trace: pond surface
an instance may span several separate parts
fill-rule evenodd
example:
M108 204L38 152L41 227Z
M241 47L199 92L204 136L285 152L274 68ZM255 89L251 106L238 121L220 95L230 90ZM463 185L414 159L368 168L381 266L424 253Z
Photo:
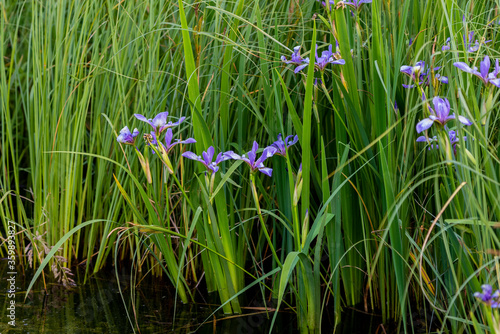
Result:
M161 280L148 276L138 284L131 284L131 276L124 273L119 274L119 286L114 271L102 272L89 278L84 284L84 271L78 271L75 275L76 287L69 290L58 284L48 284L48 295L43 294L43 282L41 278L24 302L25 292L30 282L31 274L23 275L20 267L16 279L16 293L14 298L9 298L6 261L0 261L0 269L3 274L0 284L0 302L1 312L0 333L135 333L155 333L198 333L257 334L269 332L272 312L267 316L260 301L248 301L249 308L245 309L243 315L233 316L226 316L221 312L216 313L216 317L210 316L217 306L213 295L204 299L212 297L214 304L207 300L195 304L185 305L178 303L174 314L174 302L175 292L166 280ZM341 326L337 328L336 333L375 333L380 324L381 318L368 316L352 311L344 314ZM273 333L297 333L295 315L290 312L280 312ZM16 327L9 325L8 309L11 299L15 299L15 313ZM323 322L323 333L333 332L333 324L329 324L327 311ZM129 288L136 285L135 289Z

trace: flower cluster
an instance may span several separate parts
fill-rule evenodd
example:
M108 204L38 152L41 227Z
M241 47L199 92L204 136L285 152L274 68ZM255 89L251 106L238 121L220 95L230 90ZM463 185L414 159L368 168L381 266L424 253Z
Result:
M337 50L334 54L332 49L332 45L330 44L327 50L322 52L321 57L317 53L318 46L316 44L316 55L315 70L324 71L328 64L336 64L345 65L345 60L341 59L340 52ZM280 57L282 61L287 64L292 64L297 66L294 71L296 73L300 72L303 69L308 66L310 61L309 58L302 58L300 54L300 46L296 46L289 61L285 56ZM338 43L336 47L338 48Z
M475 292L473 296L479 299L484 303L492 308L499 308L500 306L500 290L496 290L494 293L492 286L488 284L485 284L481 286L482 290L482 294L481 292Z
M401 85L405 88L413 88L417 85L422 86L428 86L431 81L431 76L433 72L438 71L440 67L431 68L427 66L424 61L418 61L415 66L411 66L405 65L401 66L400 71L410 77L415 84L406 85L406 84ZM448 84L448 78L439 74L435 74L434 79L444 84Z
M254 140L252 148L249 152L240 156L232 151L222 152L217 155L215 161L213 161L215 150L212 146L207 149L207 151L202 153L201 157L192 152L186 152L182 154L183 157L201 162L207 169L211 173L216 173L219 169L218 164L222 162L230 159L243 161L249 165L252 173L258 171L270 177L272 176L272 168L267 167L264 165L264 161L276 154L285 157L287 149L298 141L298 136L287 136L284 142L280 133L278 136L278 140L271 145L265 148L259 158L257 158L257 152L259 147L258 143Z
M175 144L185 144L193 143L197 142L192 138L182 141L178 139L173 143L172 142L173 133L171 127L178 125L185 120L185 117L180 117L178 121L174 123L172 122L167 122L168 112L161 112L152 119L148 119L144 116L139 114L133 114L136 118L149 124L153 129L148 136L149 140L148 145L152 144L158 146L164 147L168 153ZM135 138L139 135L139 131L136 127L132 133L126 125L120 132L119 136L117 138L117 142L135 146ZM162 134L161 133L167 129L165 140L165 145L164 145L156 139Z
M178 125L184 121L186 117L180 117L177 122L167 121L168 112L161 112L152 119L149 119L140 114L133 114L136 118L150 125L154 129L149 133L145 133L144 135L147 145L153 149L153 154L159 153L162 162L166 165L168 172L173 173L173 168L168 156L173 147L178 144L188 144L195 143L196 139L190 138L182 141L179 139L173 140L173 132L171 128ZM120 132L119 136L117 138L117 142L133 146L137 149L135 151L138 156L139 160L148 180L148 184L152 182L151 175L149 168L149 162L136 147L135 139L139 135L139 131L136 127L132 133L126 125ZM165 143L162 142L160 137L166 129Z
M463 39L466 50L468 52L472 53L478 51L480 47L480 43L478 40L474 40L474 31L470 31L468 35L468 39L467 40L466 35L464 35ZM484 41L483 45L484 44L491 42L491 40L487 40L489 41Z
M429 150L436 148L438 150L439 146L436 142L436 144L433 143L438 141L437 136L435 136L431 138L429 138L425 136L419 136L416 141L417 142L426 142L431 144L429 148ZM459 138L454 130L448 130L448 136L450 143L453 147L456 154L456 145L459 141ZM463 136L464 141L466 141L467 140L467 136Z
M205 166L208 172L215 173L219 170L219 164L224 161L232 159L245 161L250 167L252 172L259 171L268 176L272 176L272 169L264 166L264 161L275 154L286 157L287 149L298 141L298 136L287 136L283 142L282 134L278 134L278 140L264 149L260 157L257 160L258 143L254 141L252 150L240 156L232 151L222 152L218 153L214 162L215 148L211 145L201 156L189 151L182 153L183 157L200 162ZM173 169L168 157L168 155L175 145L196 143L196 139L190 138L182 141L179 139L173 140L173 132L171 127L176 126L185 120L185 117L181 117L177 122L167 122L168 112L161 112L151 120L140 114L134 114L136 118L150 125L153 129L151 132L144 135L148 146L153 147L153 153L158 152L162 160L166 165L170 173L173 173ZM139 131L136 127L132 133L126 125L120 132L117 141L124 144L135 146L135 138L139 135ZM151 183L151 179L149 169L149 163L136 148L136 152L148 178L148 182ZM298 62L300 57L298 48L296 48L296 54L292 61ZM164 130L167 130L164 143L161 141L160 136Z

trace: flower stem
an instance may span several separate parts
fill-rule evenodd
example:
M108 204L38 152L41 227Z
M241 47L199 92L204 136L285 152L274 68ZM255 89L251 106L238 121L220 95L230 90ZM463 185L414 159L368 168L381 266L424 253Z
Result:
M254 173L250 173L251 186L254 199L256 205L257 211L261 224L262 229L264 233L274 258L281 269L282 265L276 252L274 248L273 244L266 228L259 203L258 195L255 183L255 175Z
M285 157L288 170L289 185L290 191L290 199L292 202L293 227L293 229L295 242L295 246L297 251L301 251L300 232L300 226L298 212L298 206L293 202L294 194L294 187L295 189L293 178L293 173L291 168L291 164L288 155L288 151Z

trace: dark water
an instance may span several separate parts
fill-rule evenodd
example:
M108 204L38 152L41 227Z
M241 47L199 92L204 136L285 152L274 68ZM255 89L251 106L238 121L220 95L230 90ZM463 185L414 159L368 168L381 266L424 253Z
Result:
M75 273L77 286L69 290L57 284L52 283L48 284L48 294L44 294L42 280L38 281L34 289L24 301L25 291L29 284L31 275L23 275L19 267L16 279L16 293L14 298L9 298L8 294L7 267L5 261L0 261L0 270L2 274L0 285L0 303L1 311L0 334L13 333L186 333L196 332L200 333L257 334L269 332L272 313L267 314L257 308L264 305L258 300L247 300L246 304L255 308L245 310L243 315L227 316L219 312L214 316L209 316L218 307L205 298L199 297L200 303L187 305L177 304L174 323L174 290L170 288L168 281L155 279L148 275L140 284L131 283L131 276L124 273L119 274L119 286L114 271L104 272L90 278L83 284L83 272ZM379 327L381 319L352 311L344 314L342 323L334 333L370 333L383 332ZM273 333L298 333L295 315L290 312L280 312L274 327ZM11 299L15 299L15 313L16 327L9 325L8 309ZM334 329L328 320L328 312L323 321L323 333L332 333Z

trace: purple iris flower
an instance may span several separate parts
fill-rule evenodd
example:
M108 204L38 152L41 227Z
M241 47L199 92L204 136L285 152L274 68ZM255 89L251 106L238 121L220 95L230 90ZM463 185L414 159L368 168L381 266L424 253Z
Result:
M408 75L411 79L415 81L417 77L419 77L421 71L424 71L425 66L425 62L423 61L419 61L414 65L416 66L411 66L405 65L401 66L400 71L401 72Z
M173 147L178 144L187 144L196 143L196 140L192 138L188 138L188 139L182 141L178 139L177 139L172 143L173 132L171 128L168 128L166 134L165 138L165 142L166 146L165 146L167 154L168 154Z
M489 57L485 55L485 58L480 63L480 71L477 70L477 67L471 68L464 62L457 62L453 65L465 72L474 74L478 77L487 85L490 83L496 86L496 87L500 87L500 79L497 77L500 72L499 60L497 59L495 63L495 68L493 72L489 73L490 65L491 65Z
M401 72L407 75L417 84L423 86L427 86L430 84L430 80L432 71L425 63L424 61L418 61L415 66L411 66L405 65L401 66L400 71ZM442 83L448 84L448 79L446 76L442 76L439 74L434 75L434 79ZM415 84L405 85L407 84L401 84L405 88L413 88L417 86ZM441 67L438 66L433 69L433 71L438 71Z
M199 156L192 152L188 151L183 153L182 156L189 159L201 162L210 172L216 173L219 169L218 164L224 161L232 158L233 151L221 152L219 153L214 162L213 159L215 151L214 146L210 146L207 151L202 153L202 156Z
M288 148L298 142L298 138L299 139L297 135L293 136L294 135L290 135L285 138L285 141L282 140L282 137L281 132L278 136L278 140L274 142L271 146L272 147L276 148L276 150L275 154L280 155L284 157L286 156L286 152Z
M148 119L144 116L140 114L134 114L134 116L138 119L147 123L152 126L156 134L157 135L161 134L164 130L170 127L176 126L178 125L185 120L185 117L180 117L178 121L173 123L174 122L167 122L168 112L161 112L152 119Z
M341 57L339 52L333 53L332 50L332 45L330 44L327 51L322 51L322 53L321 57L318 57L317 50L318 46L316 44L316 60L315 67L321 71L325 71L324 70L329 63L334 64L338 64L343 65L345 64L345 60L339 58Z
M444 76L439 75L441 74L436 74L435 77L435 79L442 83L447 84L448 84L449 80L448 81L448 77ZM437 67L434 69L436 70L439 68Z
M475 52L479 50L480 44L478 40L473 40L474 36L474 31L470 31L468 35L468 42L467 40L465 34L463 38L465 47L466 47L467 52ZM487 40L489 41L485 41L484 44L491 42L491 40Z
M442 47L442 51L450 50L451 46L450 47L451 39L452 38L448 37L445 42L445 43Z
M357 10L360 10L363 4L367 4L372 3L372 0L354 0L351 2L343 2L344 5L347 5L352 7Z
M433 102L434 106L434 110L429 107L431 111L431 115L418 123L416 127L417 133L419 133L428 129L436 122L443 126L449 121L456 118L455 114L449 116L450 110L450 106L449 102L446 98L434 97ZM472 122L466 118L462 116L458 116L458 120L465 125L472 125Z
M431 138L429 138L425 136L419 136L416 140L416 142L426 142L431 143L431 146L430 145L429 150L432 149L434 149L434 144L432 144L433 142L437 142L438 141L437 136L435 136ZM436 143L436 150L439 147Z
M117 140L120 143L132 145L136 144L135 143L135 137L139 136L139 131L136 127L132 133L131 133L128 127L126 125L124 128L120 130L120 134L118 135Z
M257 152L258 148L258 144L255 140L253 144L252 150L247 153L246 155L244 154L241 156L232 152L226 152L232 159L237 160L241 160L245 162L250 166L252 173L258 170L264 174L270 177L272 176L272 169L264 166L263 162L267 159L271 157L279 150L275 147L271 146L265 148L260 157L260 158L256 159Z
M448 133L450 141L450 144L454 145L459 142L459 139L456 134L456 131L452 130L451 129ZM465 142L467 140L467 136L465 136L463 138Z
M287 64L291 64L298 65L298 67L293 72L297 73L307 66L309 63L309 58L302 58L300 54L300 50L301 46L296 46L295 48L294 46L294 51L291 56L291 59L289 60L284 56L281 57L281 60Z
M494 293L492 286L488 284L485 284L481 286L482 290L482 293L478 292L475 292L474 295L475 297L480 299L480 300L493 308L499 308L500 304L498 300L500 296L500 290L496 290Z
M429 138L425 136L419 136L416 140L416 142L426 142L431 143L431 147L430 145L429 150L434 148L434 144L432 144L433 142L437 142L438 141L437 136L435 136L431 138ZM456 145L459 141L459 137L457 137L456 132L457 131L451 130L448 133L450 144L453 145L456 154ZM468 140L467 139L467 136L463 137L464 141ZM436 149L440 147L436 143L435 147Z

